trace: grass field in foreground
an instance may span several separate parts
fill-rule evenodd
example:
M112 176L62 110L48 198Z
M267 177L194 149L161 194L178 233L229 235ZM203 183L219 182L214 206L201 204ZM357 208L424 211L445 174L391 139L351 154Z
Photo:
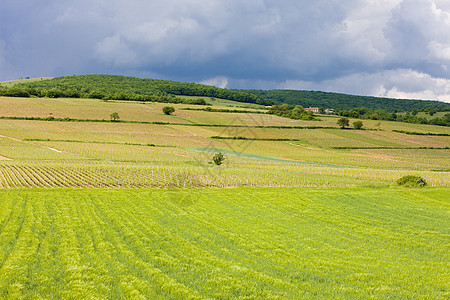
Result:
M86 298L130 299L157 298L187 299L191 298L250 299L272 298L287 299L310 298L414 298L441 299L449 297L450 285L448 281L449 239L448 217L450 210L449 188L402 189L398 188L263 188L151 190L126 189L116 190L96 189L0 190L0 299L41 298L79 299Z

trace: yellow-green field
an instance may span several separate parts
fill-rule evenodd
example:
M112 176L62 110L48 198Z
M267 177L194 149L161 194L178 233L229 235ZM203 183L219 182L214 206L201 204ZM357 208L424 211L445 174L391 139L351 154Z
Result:
M450 210L450 131L448 127L365 120L363 130L339 129L336 116L320 116L321 121L299 121L266 114L213 112L183 109L205 107L196 105L69 99L0 98L0 299L308 299L312 298L363 299L447 299L450 295L448 276L450 235L448 221ZM395 186L398 179L406 175L419 175L429 184L423 188L403 188ZM215 108L244 107L231 101L213 100ZM225 162L219 167L212 162L212 156L220 152L225 155ZM175 107L174 115L163 115L162 108L168 105ZM393 130L438 134L442 135L410 135ZM120 122L109 122L112 112L119 113ZM41 120L24 120L33 117Z
M115 182L126 182L125 186L164 186L164 182L171 182L169 186L208 186L215 181L215 186L235 186L248 185L277 186L344 185L393 184L401 174L421 174L433 185L450 186L448 172L450 168L450 136L412 135L396 132L392 130L439 133L450 133L449 128L429 125L415 125L396 122L364 121L364 130L341 130L336 123L337 117L321 116L322 121L303 121L287 119L272 115L244 113L224 113L187 110L183 108L197 108L202 106L177 104L173 115L162 114L163 103L146 103L127 101L106 101L87 99L61 99L7 98L0 98L0 117L10 117L0 120L0 169L2 173L0 180L2 187L46 186L31 173L26 181L18 170L22 166L33 166L45 174L47 166L69 170L83 170L83 176L86 186L97 186L101 181L95 176L96 172L111 173L122 178ZM193 184L181 183L175 184L166 178L158 183L135 175L131 180L123 170L129 168L147 170L156 167L164 167L177 178L187 170L199 174ZM219 167L211 165L211 158L214 152L226 152L225 164ZM44 119L50 116L56 118L69 118L73 121L55 121L10 119L14 117L39 117ZM65 184L53 182L54 175L48 174L49 186L71 186L68 179ZM118 112L121 122L109 122L109 115L113 112ZM239 137L241 139L215 139L216 136L227 138ZM269 175L287 171L284 176ZM209 180L205 179L208 174L216 174ZM154 178L165 175L153 172ZM109 182L108 186L123 186Z
M415 190L396 188L257 188L164 190L126 189L117 190L97 189L22 189L0 191L0 299L270 299L306 299L315 298L332 299L447 299L450 289L448 278L449 240L448 220L449 204L447 188Z

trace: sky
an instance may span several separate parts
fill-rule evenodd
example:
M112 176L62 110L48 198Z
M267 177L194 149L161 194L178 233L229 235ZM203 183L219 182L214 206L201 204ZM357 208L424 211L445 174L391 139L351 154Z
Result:
M23 77L35 77L92 74L111 74L202 83L229 88L252 89L288 89L313 90L398 98L430 99L450 102L450 0L196 0L3 0L0 9L0 81L13 80Z

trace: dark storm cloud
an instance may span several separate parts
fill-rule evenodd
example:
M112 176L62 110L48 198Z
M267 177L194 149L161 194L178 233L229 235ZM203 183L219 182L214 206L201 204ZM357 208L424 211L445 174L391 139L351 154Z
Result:
M249 0L245 1L227 0L208 1L192 0L145 1L139 0L40 1L4 0L0 12L0 80L15 79L20 76L52 76L91 73L110 73L200 82L238 88L287 88L314 89L384 96L415 96L419 98L437 98L450 101L450 7L445 0L320 0L316 1L296 0Z

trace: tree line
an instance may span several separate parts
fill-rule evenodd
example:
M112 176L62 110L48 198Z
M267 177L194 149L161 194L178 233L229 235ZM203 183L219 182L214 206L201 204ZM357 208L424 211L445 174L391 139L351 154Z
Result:
M243 91L224 89L206 85L163 80L149 79L112 75L82 75L78 76L67 76L44 80L17 84L12 87L0 87L0 96L23 97L27 97L34 96L38 97L59 98L63 97L72 98L89 98L109 100L124 100L147 101L179 103L183 103L187 101L176 97L177 96L201 96L225 99L248 103L253 103L265 105L269 105L274 102Z
M430 109L450 111L450 103L426 100L399 99L385 98L366 96L362 96L316 91L286 90L241 90L273 101L279 104L284 103L292 105L300 105L304 107L308 107L312 106L317 107L332 108L336 110L350 110L359 107L368 107L377 110L385 110L392 113L396 111L403 112L411 112L414 110Z
M313 113L310 111L305 110L302 106L298 105L294 105L282 104L280 105L275 105L271 106L268 112L269 114L273 114L279 116L297 120L320 120L316 118L315 118Z
M429 119L424 117L417 116L418 110L415 110L411 113L409 112L401 114L396 112L390 112L386 110L378 110L371 108L363 107L358 108L354 108L350 110L340 110L335 113L341 116L347 117L363 119L378 120L397 121L410 123L421 124L426 124L444 126L450 126L450 113L445 114L443 117L438 117ZM436 110L428 108L421 110L427 112L431 117L436 111Z

